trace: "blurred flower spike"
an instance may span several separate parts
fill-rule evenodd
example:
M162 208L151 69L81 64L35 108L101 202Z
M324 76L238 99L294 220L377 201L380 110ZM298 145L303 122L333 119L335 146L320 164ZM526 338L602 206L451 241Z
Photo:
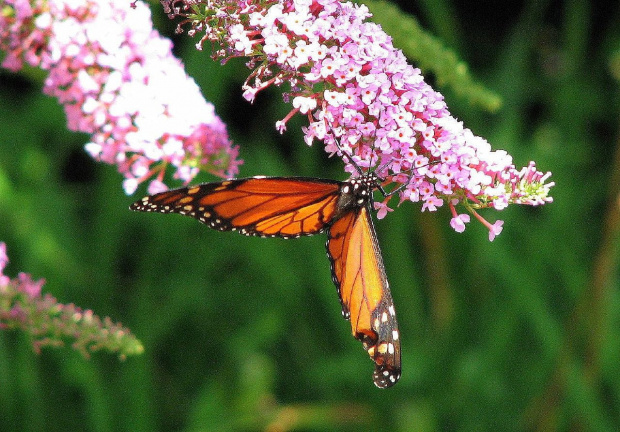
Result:
M141 354L144 350L142 345L129 330L107 318L101 319L89 310L83 310L72 304L66 305L60 304L49 294L43 296L41 292L44 280L34 281L29 274L19 273L18 278L12 279L2 273L8 262L5 243L0 243L0 329L20 329L29 335L32 340L35 351L39 352L43 346L62 346L67 342L71 343L72 347L88 358L91 352L102 350L118 353L121 359L131 355Z
M504 151L493 151L487 141L475 135L449 114L442 95L426 84L419 70L408 65L403 54L392 45L391 39L378 25L364 21L371 16L366 6L332 0L161 0L164 8L171 18L182 17L177 31L200 37L197 46L200 50L207 41L213 44L214 57L226 60L236 57L248 57L249 76L244 85L244 97L252 102L258 92L272 85L290 84L283 98L293 103L290 113L275 125L283 133L288 119L299 113L308 117L308 125L304 130L306 143L310 145L316 139L324 141L326 152L342 156L347 172L356 173L355 167L344 153L351 156L355 164L365 170L375 169L386 181L384 185L400 189L400 201L423 202L422 210L434 211L447 202L454 215L450 225L458 232L463 232L470 213L488 227L491 241L502 230L502 222L488 223L475 210L482 208L504 209L509 204L538 205L553 201L548 192L555 183L546 183L550 175L539 172L533 162L520 171L513 165L511 156ZM380 218L388 213L388 198L376 204ZM456 205L465 209L466 214L458 214Z
M127 194L132 194L141 182L150 181L149 192L154 193L168 188L163 184L166 167L170 165L176 168L174 177L188 184L201 169L226 178L238 172L238 149L230 144L225 126L215 113L212 105L204 100L196 83L185 74L182 64L171 53L171 42L153 31L149 7L139 2L133 9L129 1L97 0L4 0L0 8L0 48L6 52L2 66L13 71L21 69L24 63L50 72L44 83L44 93L57 98L64 107L68 120L68 129L92 134L91 140L85 148L96 160L116 165L125 178L124 187Z

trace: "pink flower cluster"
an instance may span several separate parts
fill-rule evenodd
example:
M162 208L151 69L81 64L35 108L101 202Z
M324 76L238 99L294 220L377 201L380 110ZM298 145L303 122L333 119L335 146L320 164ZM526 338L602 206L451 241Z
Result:
M458 203L488 227L491 241L501 230L502 221L489 224L475 210L490 207L500 210L513 203L537 205L552 201L548 194L553 183L544 184L550 175L537 171L534 163L521 170L516 169L506 151L493 151L487 141L475 135L449 114L443 97L425 82L419 70L408 65L403 54L393 46L390 37L376 24L364 21L371 15L365 6L330 0L161 0L170 17L179 16L184 18L177 31L188 25L190 35L202 34L198 48L208 41L214 44L215 55L222 58L249 57L248 66L253 70L244 86L244 96L252 102L258 92L271 85L290 84L284 99L292 102L292 111L275 126L281 131L285 130L287 121L298 112L307 116L309 124L304 130L306 142L310 145L315 138L324 141L326 152L342 156L348 172L355 173L358 167L365 171L373 169L395 188L400 188L401 201L423 202L422 210L434 211L446 202L454 215L450 225L460 233L470 219L468 214L458 214L455 207ZM388 198L376 204L380 218L389 211Z
M144 347L127 329L112 321L107 317L102 320L90 310L84 311L72 304L66 305L60 304L49 294L42 296L41 289L45 280L34 281L29 274L20 273L16 279L12 279L2 273L8 262L5 243L0 242L0 329L20 329L28 333L32 339L34 348L38 352L43 346L63 346L66 340L72 340L72 347L88 357L89 353L102 349L119 353L121 358L142 353Z
M201 170L224 176L232 176L238 172L238 149L230 144L225 126L216 115L212 104L205 101L194 81L185 74L182 64L171 54L171 42L153 31L149 7L139 2L133 10L129 1L95 0L4 0L0 15L0 46L7 54L1 66L14 71L19 70L24 63L50 71L44 85L44 92L57 98L65 108L69 129L93 134L85 149L97 160L116 165L125 178L124 189L129 194L134 192L139 183L150 179L149 192L154 193L167 188L162 182L167 164L176 168L175 177L187 183Z

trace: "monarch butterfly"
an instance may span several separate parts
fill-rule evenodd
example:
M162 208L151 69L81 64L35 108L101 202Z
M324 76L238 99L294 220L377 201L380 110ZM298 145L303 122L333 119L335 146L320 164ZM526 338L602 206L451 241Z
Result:
M353 336L360 341L375 364L373 380L377 387L384 388L394 385L401 376L401 358L400 337L393 303L374 226L371 217L372 192L380 186L378 177L372 172L344 182L324 179L285 177L256 177L209 183L172 190L145 197L129 206L131 210L148 212L177 213L192 217L214 229L222 231L236 231L245 235L268 237L295 238L327 231L327 254L331 263L332 278L338 290L344 318L350 320Z

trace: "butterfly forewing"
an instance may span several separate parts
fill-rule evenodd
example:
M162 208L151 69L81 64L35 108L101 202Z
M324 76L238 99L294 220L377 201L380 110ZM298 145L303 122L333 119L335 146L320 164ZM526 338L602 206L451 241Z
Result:
M236 231L248 235L268 236L288 238L314 234L323 231L332 220L334 216L338 199L340 182L316 179L274 178L256 177L252 178L210 183L168 191L146 197L131 205L130 209L140 211L184 214L197 219L212 228L224 231Z

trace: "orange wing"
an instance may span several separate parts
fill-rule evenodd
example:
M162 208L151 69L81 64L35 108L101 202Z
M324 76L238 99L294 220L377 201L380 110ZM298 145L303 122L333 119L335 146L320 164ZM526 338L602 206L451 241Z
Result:
M250 178L209 183L172 190L146 197L132 204L129 209L139 211L184 214L195 218L212 228L224 231L237 231L246 235L289 238L315 234L324 230L332 221L336 212L341 182L319 179L272 177L254 177Z
M380 388L390 387L399 380L401 368L399 333L392 300L375 231L370 216L369 206L372 201L372 190L377 187L377 176L371 174L344 182L310 178L258 177L203 184L169 191L146 197L132 204L129 209L137 211L184 214L197 219L212 228L224 231L237 231L241 234L289 238L315 234L329 227L327 250L331 262L332 276L338 289L344 317L351 320L352 334L359 340L375 363L374 382Z
M376 365L373 379L376 386L380 388L390 387L398 381L401 372L400 341L395 312L374 227L367 206L361 206L347 212L329 228L327 246L328 255L331 261L332 277L338 289L344 317L351 320L352 335L362 342L364 347Z

